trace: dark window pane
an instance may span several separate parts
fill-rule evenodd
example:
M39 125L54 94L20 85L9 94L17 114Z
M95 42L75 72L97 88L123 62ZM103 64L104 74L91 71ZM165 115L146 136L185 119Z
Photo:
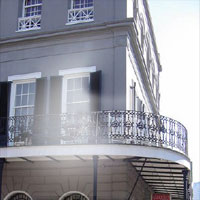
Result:
M16 96L15 102L15 106L20 106L21 104L21 96Z
M30 97L29 98L28 105L34 105L35 96L36 95L32 94L28 96Z
M16 95L18 95L22 93L22 84L17 84L16 87Z
M30 83L29 88L29 93L35 93L35 83Z
M28 92L28 84L23 84L23 88L22 92L23 94L27 94Z
M27 103L28 99L28 95L23 95L22 98L22 106L27 105L28 101Z

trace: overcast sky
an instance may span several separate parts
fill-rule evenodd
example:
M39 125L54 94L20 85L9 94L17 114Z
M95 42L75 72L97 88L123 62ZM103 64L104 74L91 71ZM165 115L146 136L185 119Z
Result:
M160 54L162 69L160 80L161 104L161 114L177 120L183 124L188 129L189 145L189 155L193 162L193 181L195 182L200 181L200 132L199 125L200 123L199 114L199 39L199 0L148 0L158 48Z

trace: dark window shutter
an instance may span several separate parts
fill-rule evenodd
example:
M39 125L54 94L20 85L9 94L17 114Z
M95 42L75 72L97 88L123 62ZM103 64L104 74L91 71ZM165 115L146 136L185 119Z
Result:
M34 121L33 132L32 141L33 145L41 145L45 144L46 138L45 134L46 126L46 117L45 115L47 111L46 109L47 107L47 91L48 93L47 86L47 79L46 77L44 78L40 78L36 80L36 90L35 103L34 116L35 114Z
M61 76L52 76L50 79L50 85L49 102L49 110L48 125L49 129L48 134L48 144L53 145L60 144L61 123L61 118L62 100L62 83L63 77Z
M42 115L46 114L47 95L47 78L41 78L36 80L36 90L35 103L35 107L34 114L37 115Z
M96 71L98 72L94 72L90 73L90 105L91 111L100 111L101 109L101 100L100 102L101 98L101 71Z
M10 102L10 98L11 82L0 82L0 147L2 147L7 146L7 145L8 123L9 112Z
M62 83L63 77L61 76L52 76L50 79L50 92L49 96L50 94L49 103L49 113L52 114L60 114L61 112L62 93Z

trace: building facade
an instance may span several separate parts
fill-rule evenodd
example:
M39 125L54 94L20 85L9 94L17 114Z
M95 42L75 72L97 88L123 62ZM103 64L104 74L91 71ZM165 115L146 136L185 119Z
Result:
M177 121L160 115L159 110L160 95L159 90L159 75L162 70L160 62L147 1L143 0L4 0L0 0L0 147L0 187L1 200L31 199L36 200L83 200L87 199L112 200L150 200L153 193L168 193L172 199L190 199L188 192L190 180L190 161L187 154L187 131L183 125Z

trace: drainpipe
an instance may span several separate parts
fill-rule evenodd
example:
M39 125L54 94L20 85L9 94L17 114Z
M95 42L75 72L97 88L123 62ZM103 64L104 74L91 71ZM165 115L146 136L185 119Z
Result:
M0 200L1 200L2 190L2 183L3 173L4 159L2 158L0 158Z
M97 200L97 178L98 164L98 156L93 156L93 200Z

